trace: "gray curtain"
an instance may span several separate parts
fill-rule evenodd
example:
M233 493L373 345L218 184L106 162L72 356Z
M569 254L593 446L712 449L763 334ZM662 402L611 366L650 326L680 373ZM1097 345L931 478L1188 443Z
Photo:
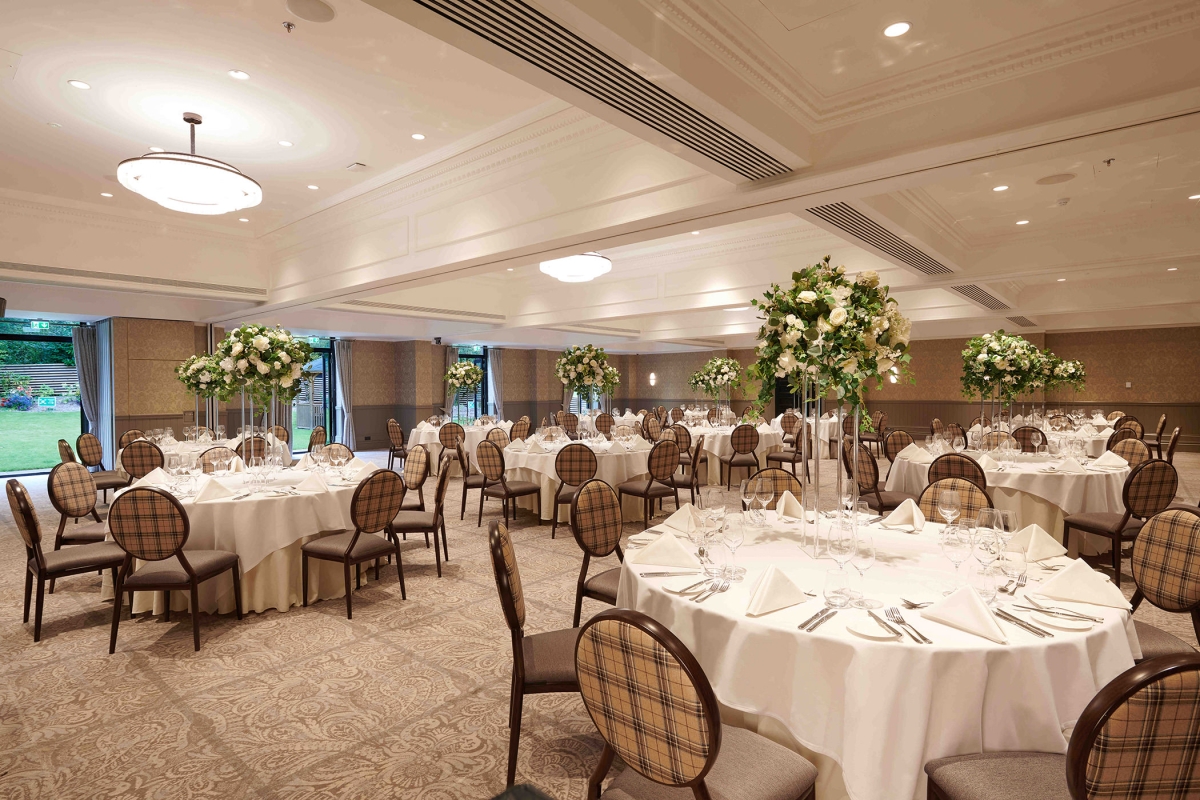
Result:
M488 348L488 389L489 397L495 413L498 419L504 419L502 388L503 382L503 365L502 348Z
M113 357L113 335L111 318L99 322L94 326L95 336L96 398L96 419L93 423L89 417L91 431L100 440L103 450L110 461L105 465L113 469L117 450L117 440L115 430L115 415ZM81 400L82 398L82 379L81 381Z
M447 415L453 417L455 396L447 383L444 383L444 405ZM455 363L458 361L459 352L457 347L450 346L445 348L445 360L443 374Z
M353 417L352 394L352 356L353 340L345 339L338 339L333 342L334 355L337 377L337 403L342 415L342 424L340 434L340 441L351 449L355 449L355 434Z
M94 429L99 419L98 399L99 395L99 370L97 348L97 330L93 327L80 325L72 329L72 343L79 381L80 395L80 403L89 424L89 429Z

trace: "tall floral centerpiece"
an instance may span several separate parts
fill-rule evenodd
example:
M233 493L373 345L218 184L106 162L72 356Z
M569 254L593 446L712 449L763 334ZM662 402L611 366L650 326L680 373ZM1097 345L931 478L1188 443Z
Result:
M961 380L964 395L968 397L980 396L982 417L985 399L1009 407L1017 396L1034 388L1044 387L1047 355L1023 337L1007 334L1002 330L969 339L966 348L962 351L963 369Z
M199 424L199 400L217 397L222 390L221 371L216 359L209 354L199 354L190 357L180 364L175 371L177 378L195 397L195 423Z
M1048 375L1045 380L1045 389L1049 390L1068 387L1077 393L1085 388L1086 380L1086 370L1083 362L1076 360L1065 360L1051 355L1051 362L1047 371Z
M229 331L216 348L212 356L219 370L217 378L220 385L217 396L227 400L240 391L244 400L250 399L251 425L254 425L254 405L256 401L264 407L271 403L270 411L274 413L274 400L291 402L302 388L302 380L311 376L303 367L313 359L312 348L305 339L298 337L279 327L250 324Z
M607 381L612 379L607 372L607 355L603 348L586 345L572 347L563 352L555 364L555 373L565 387L576 393L590 406L594 397L598 399L604 391Z
M731 403L731 392L741 384L742 376L742 366L736 359L721 357L716 357L711 359L689 378L689 386L694 390L712 398L716 404L720 404L723 393Z
M603 394L608 397L608 407L611 408L614 394L620 383L620 371L615 367L607 365L603 368L602 390Z
M456 396L461 389L472 390L482 382L484 376L481 367L470 361L461 360L452 364L445 374L444 379L452 397Z

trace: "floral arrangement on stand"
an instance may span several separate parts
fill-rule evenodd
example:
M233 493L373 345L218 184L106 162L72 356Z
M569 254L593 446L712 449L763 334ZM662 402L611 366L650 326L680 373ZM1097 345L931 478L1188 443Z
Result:
M719 403L723 393L730 393L741 384L742 374L742 366L736 359L717 357L710 360L699 370L691 375L688 381L689 385L693 390L712 398L715 402Z
M963 372L961 380L965 396L996 397L1003 404L1011 404L1013 398L1044 379L1044 364L1046 356L1032 343L1022 337L1006 334L1002 329L994 332L970 339L962 352L963 360Z
M471 361L458 361L451 365L445 374L444 379L451 392L455 394L462 389L473 389L483 381L483 370Z
M610 407L613 395L620 383L620 373L618 369L612 366L605 365L603 369L604 374L601 387L604 395L608 396Z
M606 353L603 348L587 345L573 347L565 350L555 364L555 372L564 386L571 389L590 405L593 398L597 398L604 393L609 393L619 382L619 375L615 369L608 366Z
M243 390L257 400L265 403L273 397L290 402L301 390L303 378L309 377L303 368L312 358L312 350L308 342L281 328L252 324L242 326L229 332L217 346L213 355L221 372L221 379L230 398L238 390Z
M1086 370L1084 364L1077 360L1064 360L1050 354L1052 360L1044 384L1047 390L1066 387L1070 387L1076 392L1082 391L1086 384Z

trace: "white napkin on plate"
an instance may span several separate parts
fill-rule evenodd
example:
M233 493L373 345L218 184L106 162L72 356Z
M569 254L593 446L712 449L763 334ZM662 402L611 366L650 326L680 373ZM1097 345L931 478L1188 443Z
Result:
M913 443L907 446L897 455L897 459L903 458L914 463L923 464L930 464L934 459L933 455L927 451Z
M157 486L164 485L170 482L170 477L161 467L157 467L146 475L136 481L133 486L137 487L146 486Z
M685 503L661 524L665 527L685 533L690 533L704 527L698 510L690 503Z
M1008 549L1025 553L1027 561L1036 562L1066 554L1068 550L1037 524L1030 524L1015 534L1009 543Z
M993 459L985 453L980 455L977 461L980 467L986 471L999 469L999 464Z
M765 434L770 434L775 432L773 428L768 424L762 423L757 426L758 432Z
M638 552L627 559L630 563L646 565L700 569L701 564L695 555L688 551L680 542L674 534L658 536L657 540L643 548Z
M295 487L298 491L311 492L323 492L328 491L328 486L322 477L317 473L310 473Z
M1000 643L1007 643L1007 638L990 611L975 591L971 587L963 586L943 599L920 611L921 617Z
M532 442L529 443L527 447L527 452L534 454L543 454L547 452L540 442L537 438L533 438Z
M1123 468L1128 466L1128 461L1122 457L1111 451L1106 451L1103 455L1091 462L1092 466L1108 468Z
M771 563L760 577L753 589L746 613L747 616L758 616L805 602L810 598L786 574Z
M628 452L624 445L613 439L608 451L611 454L623 454Z
M433 429L433 426L426 421L422 420L416 425L416 430L420 431L424 431L428 430Z
M1069 473L1077 473L1082 474L1086 471L1082 465L1073 457L1068 457L1061 462L1057 471Z
M639 435L635 437L629 452L644 452L652 449L652 445Z
M923 530L926 520L916 502L909 498L889 514L880 524L886 528L893 528L917 533Z
M1049 579L1037 590L1036 594L1060 601L1072 601L1125 609L1131 609L1130 605L1120 590L1102 574L1095 571L1082 560L1076 559L1071 565L1063 569Z
M194 502L198 503L227 498L233 496L234 492L210 476L206 476L202 481L202 485L195 497Z
M513 439L505 448L506 450L524 452L527 448L526 442L521 439Z
M780 496L776 504L776 512L780 518L788 518L800 520L804 519L803 508L798 499L789 490L785 490Z

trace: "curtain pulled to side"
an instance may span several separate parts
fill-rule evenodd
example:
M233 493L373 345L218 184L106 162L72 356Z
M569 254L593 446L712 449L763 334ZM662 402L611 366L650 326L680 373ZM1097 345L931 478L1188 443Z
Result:
M80 325L72 329L72 342L80 389L80 403L89 425L89 430L94 430L99 420L99 369L97 337L96 328Z
M454 412L455 393L450 388L449 383L444 383L444 408L447 415L453 418ZM443 376L448 369L459 360L459 352L457 347L453 346L448 346L445 350L445 360Z
M487 352L488 360L488 394L497 419L504 419L502 390L503 378L503 360L501 348L488 348Z
M116 469L114 463L116 458L117 448L114 380L113 369L113 324L111 319L100 320L94 327L96 350L94 362L96 369L96 419L93 423L89 417L92 432L100 440L103 451L108 459L107 467ZM81 402L82 400L82 379L81 381Z
M333 343L334 354L337 377L337 404L342 416L342 422L339 440L348 447L355 449L355 434L353 416L352 395L352 353L354 340L346 339L336 339Z

